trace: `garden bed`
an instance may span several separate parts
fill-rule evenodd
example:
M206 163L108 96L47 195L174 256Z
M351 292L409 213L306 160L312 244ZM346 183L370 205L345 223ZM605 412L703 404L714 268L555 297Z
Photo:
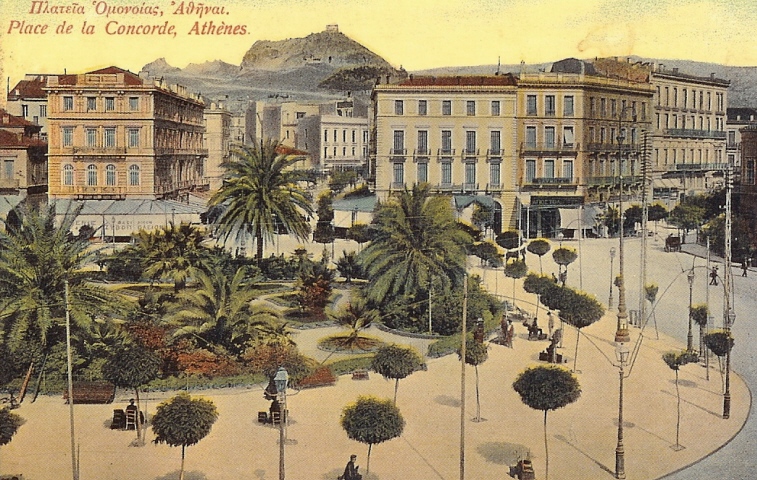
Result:
M349 335L338 334L322 338L318 343L318 348L322 350L335 353L350 354L358 354L373 353L386 344L381 340L375 337L359 336L351 341Z

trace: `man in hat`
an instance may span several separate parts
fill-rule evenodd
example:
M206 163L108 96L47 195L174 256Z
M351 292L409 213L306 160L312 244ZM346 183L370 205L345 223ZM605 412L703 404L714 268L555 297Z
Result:
M356 460L358 456L354 454L350 456L350 459L346 466L343 474L341 478L343 480L362 480L362 475L357 472L359 467L355 465Z

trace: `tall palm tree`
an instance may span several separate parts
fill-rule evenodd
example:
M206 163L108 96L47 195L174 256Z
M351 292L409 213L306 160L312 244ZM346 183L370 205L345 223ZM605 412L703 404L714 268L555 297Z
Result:
M370 280L368 288L369 300L376 300L383 304L400 295L412 295L428 286L432 277L445 290L460 282L463 276L466 258L466 247L472 240L469 234L458 226L448 197L431 195L429 184L421 184L404 191L384 204L378 206L372 226L373 234L372 242L360 254L360 260Z
M29 362L29 370L33 369L35 358L26 352L46 355L52 346L63 341L65 332L62 320L66 312L65 291L65 281L69 283L69 309L74 328L86 327L93 319L94 311L103 316L116 313L123 307L116 295L89 282L89 273L80 268L90 260L89 242L85 236L74 236L70 232L80 208L66 211L61 220L56 215L56 206L52 204L35 210L27 206L19 207L10 213L5 221L5 231L0 232L0 324L2 324L3 340L11 351L20 352Z
M169 278L173 281L175 291L179 292L185 287L188 280L196 269L200 268L209 255L209 250L202 245L205 238L204 232L197 227L184 223L178 225L171 223L167 226L161 227L151 232L139 231L136 237L137 249L144 252L146 263L145 273L150 279Z
M226 277L218 266L211 274L201 271L196 271L197 288L188 289L178 294L176 303L165 319L168 324L177 327L173 334L174 338L189 337L199 340L211 350L221 347L236 354L241 354L251 341L261 336L276 335L278 315L276 311L252 304L256 296L251 283L246 282L247 267L239 267L232 278Z
M259 265L263 257L264 242L273 240L277 226L282 226L299 240L306 240L311 232L307 218L313 214L312 197L300 184L308 179L306 172L291 168L300 158L279 154L279 145L276 141L268 140L252 146L241 145L233 153L233 159L223 164L225 170L224 183L220 190L213 195L208 204L209 208L220 207L222 211L216 219L218 234L227 239L233 234L238 240L248 234L254 237L256 248L256 257Z

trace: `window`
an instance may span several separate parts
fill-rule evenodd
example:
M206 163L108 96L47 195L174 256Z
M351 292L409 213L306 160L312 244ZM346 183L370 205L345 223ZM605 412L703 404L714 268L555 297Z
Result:
M66 111L72 111L73 109L73 97L71 96L64 96L63 99L63 110Z
M466 131L466 154L471 155L476 155L476 131Z
M601 98L600 101L600 114L602 117L606 117L606 100L605 98Z
M345 128L343 131L343 136L342 134L343 139L342 142L345 143L346 143L347 139L347 131Z
M106 97L105 100L105 110L108 111L114 111L115 109L115 98L113 97Z
M469 187L475 187L476 179L476 163L472 162L465 162L465 184Z
M418 115L424 116L427 115L427 101L425 100L419 100L418 103Z
M572 96L565 96L564 99L564 106L563 104L564 110L563 115L566 116L573 116L574 114L574 97Z
M296 119L300 119L305 117L305 112L296 112Z
M97 166L93 164L91 164L87 166L87 186L96 186L97 184Z
M491 115L494 116L500 116L500 101L492 101L491 104Z
M403 100L395 100L394 105L394 111L395 115L403 115L404 109L404 104Z
M669 106L670 95L669 94L669 87L665 87L665 106Z
M555 148L555 126L549 126L544 128L545 140L545 148Z
M333 147L333 157L334 159L337 155L337 147Z
M750 159L746 163L746 184L753 185L755 182L755 161Z
M548 116L554 116L556 112L555 101L555 96L553 95L546 95L545 98L545 115Z
M116 141L115 136L116 130L114 127L104 128L104 148L114 148L116 145Z
M88 112L92 111L96 111L97 106L96 97L87 97L86 101L87 105L87 110Z
M342 147L342 157L346 157L346 147Z
M44 118L47 117L47 105L39 105L39 116L40 118Z
M106 167L106 185L109 186L115 186L116 184L116 166L112 164L108 164Z
M428 182L428 162L419 162L417 165L417 180L419 183Z
M673 90L673 106L676 107L678 106L678 91L677 87L674 87Z
M452 145L451 130L442 130L441 135L442 153L447 154L452 154Z
M328 147L324 147L324 155L323 153L324 158L328 158Z
M12 159L7 159L3 161L3 168L4 178L9 179L9 180L14 178L14 160Z
M363 130L363 143L367 143L368 141L368 132L367 130Z
M140 169L139 165L134 164L129 166L129 186L138 186L140 183Z
M328 142L328 130L326 129L324 129L324 142Z
M63 168L63 185L68 186L72 186L74 177L74 167L70 164L66 164Z
M590 115L593 116L595 115L595 99L596 98L592 97L590 99Z
M73 146L73 139L74 127L62 127L62 147L68 147Z
M404 155L404 131L400 130L395 130L393 133L393 154L398 155Z
M395 162L397 163L393 163L393 183L401 185L404 184L404 164L400 162Z
M428 155L428 131L424 130L418 130L418 140L417 149L419 154L424 155Z
M544 163L544 177L549 178L554 178L555 174L554 166L554 160L545 160Z
M527 126L526 129L526 146L531 148L535 148L536 146L536 127L534 126Z
M338 133L337 129L334 129L333 134L333 142L337 142L338 138Z
M731 146L735 146L736 141L735 138L735 131L731 130L732 131L728 131L728 143L729 147Z
M495 130L490 132L490 151L492 155L501 155L501 131Z
M466 114L469 116L475 116L476 112L475 103L475 101L467 101L466 104Z
M353 129L351 132L351 139L352 143L356 143L356 130Z
M451 101L449 100L443 100L442 103L442 115L451 115Z
M28 105L22 105L21 115L24 119L25 118L29 116L28 108Z
M139 147L140 143L140 128L129 128L128 131L128 146L131 148L135 148Z
M617 115L617 103L616 99L611 99L610 102L611 117L616 117Z
M711 101L711 92L707 92L707 110L710 111L712 110Z
M526 183L533 183L534 179L536 176L536 161L534 160L526 160Z
M683 108L687 108L688 106L688 90L684 88L682 91L683 98L682 99L682 104Z
M499 186L501 181L501 162L492 162L490 165L490 184L493 186Z
M537 115L537 100L536 95L527 95L526 110L526 114L529 115Z
M606 143L606 130L603 126L601 129L600 127L600 136L599 143L604 144Z
M85 130L86 140L86 146L89 147L96 147L97 145L97 130L94 128L88 128Z
M441 162L441 178L442 184L446 185L450 185L452 182L452 166L451 162Z
M574 126L564 126L563 129L563 146L571 148L574 146L575 139L574 130Z
M563 166L562 177L564 178L571 179L572 182L573 176L573 161L571 160L564 160L563 162Z

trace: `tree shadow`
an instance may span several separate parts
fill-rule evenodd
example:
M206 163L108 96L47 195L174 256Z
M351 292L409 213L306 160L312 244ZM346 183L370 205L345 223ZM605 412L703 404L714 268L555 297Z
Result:
M514 465L521 459L528 458L530 450L526 445L504 442L487 442L478 445L476 450L486 461L494 464L511 466Z
M556 439L563 442L573 448L579 453L596 464L599 468L608 473L612 475L614 474L614 471L589 455L589 454L582 450L576 445L574 444L567 438L562 435L555 435Z
M681 387L695 388L699 385L695 382L690 380L683 379L679 379L678 384ZM669 380L669 382L675 385L675 379L671 379L673 380Z
M204 473L197 471L185 471L184 476L184 480L208 480ZM180 470L176 470L161 477L158 477L154 480L178 480L180 475Z
M462 405L459 399L450 396L444 395L440 395L434 398L435 402L441 405L458 408Z

